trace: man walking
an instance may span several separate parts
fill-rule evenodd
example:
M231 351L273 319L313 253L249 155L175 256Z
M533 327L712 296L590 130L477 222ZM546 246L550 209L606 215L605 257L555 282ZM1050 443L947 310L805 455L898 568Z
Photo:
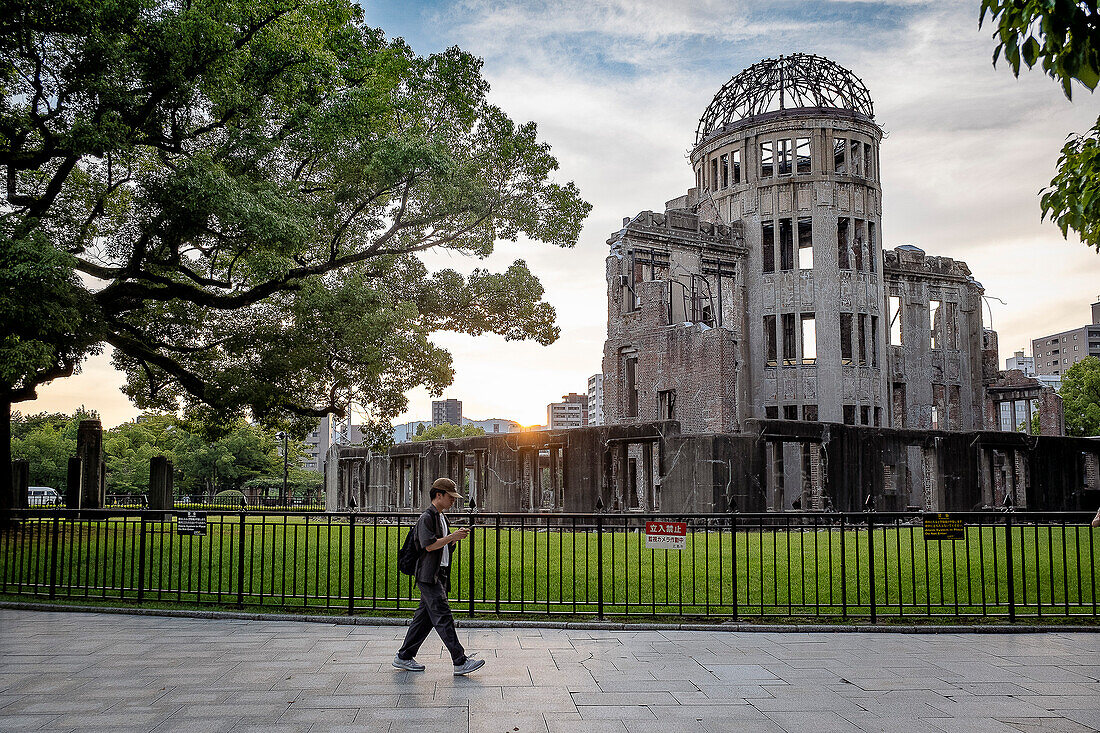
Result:
M451 654L455 675L466 675L484 666L484 660L468 658L457 636L447 597L452 556L452 545L468 536L470 530L462 527L451 534L444 514L462 496L457 492L455 483L447 478L438 478L429 490L430 504L418 519L413 531L420 551L416 567L415 580L421 596L419 605L413 617L404 642L393 661L394 668L410 671L422 671L426 668L415 660L415 656L433 626Z

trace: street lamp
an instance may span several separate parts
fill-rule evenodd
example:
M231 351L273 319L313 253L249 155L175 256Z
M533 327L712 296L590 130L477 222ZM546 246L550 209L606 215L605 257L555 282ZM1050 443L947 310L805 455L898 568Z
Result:
M280 431L276 434L276 438L283 441L284 470L283 479L283 486L281 496L281 503L285 505L288 503L288 490L287 486L288 482L288 434L284 431Z

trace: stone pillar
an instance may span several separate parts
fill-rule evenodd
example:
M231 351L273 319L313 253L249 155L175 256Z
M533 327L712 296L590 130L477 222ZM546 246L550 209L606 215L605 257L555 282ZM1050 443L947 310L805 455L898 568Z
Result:
M83 420L79 423L77 438L77 455L82 465L79 506L83 509L99 509L104 507L103 430L100 420Z
M150 459L149 502L149 508L155 510L174 510L173 491L173 464L166 456L155 456Z
M29 464L28 459L16 459L12 461L12 475L13 507L17 509L23 509L28 508Z

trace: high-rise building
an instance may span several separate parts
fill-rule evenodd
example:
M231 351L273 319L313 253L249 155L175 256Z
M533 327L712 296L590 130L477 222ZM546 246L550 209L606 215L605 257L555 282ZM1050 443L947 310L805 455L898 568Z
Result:
M1013 357L1006 359L1006 370L1016 370L1020 371L1026 376L1035 376L1035 366L1033 357L1024 356L1024 351L1020 350L1015 352Z
M1035 374L1061 376L1067 369L1087 356L1100 357L1100 300L1091 305L1092 323L1079 328L1042 337L1032 341L1032 351L1034 362Z
M547 406L548 428L552 430L569 428L582 427L588 425L588 396L584 394L571 393L563 396L562 401L558 403L552 403Z
M603 407L603 373L598 373L589 377L588 382L588 425L592 426L605 425Z
M341 419L329 414L320 419L317 427L307 435L304 441L306 454L303 460L302 467L307 470L318 472L323 472L325 458L332 445L351 445L362 441L362 433L358 426L352 426L350 416Z
M462 401L455 399L432 401L432 426L443 424L462 425Z

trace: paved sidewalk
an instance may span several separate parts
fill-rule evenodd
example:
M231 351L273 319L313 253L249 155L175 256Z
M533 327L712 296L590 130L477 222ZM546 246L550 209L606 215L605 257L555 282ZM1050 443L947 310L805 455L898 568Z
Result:
M125 731L446 731L541 732L814 731L966 732L1091 731L1100 729L1100 632L1018 634L775 633L505 629L458 629L463 642L489 662L468 678L452 677L450 661L433 632L418 658L429 667L425 673L399 672L389 665L404 631L400 627L333 625L303 622L215 620L59 612L0 610L0 730L80 731L103 728Z

